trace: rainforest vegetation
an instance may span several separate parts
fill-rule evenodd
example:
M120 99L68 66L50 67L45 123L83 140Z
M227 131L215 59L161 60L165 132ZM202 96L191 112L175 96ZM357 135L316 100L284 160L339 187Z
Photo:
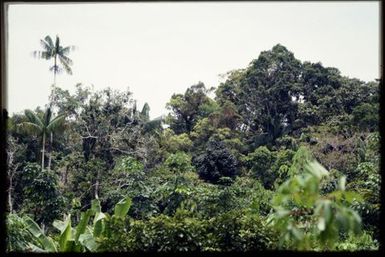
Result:
M55 78L48 105L14 114L7 119L8 195L6 245L8 251L49 252L158 251L220 251L296 250L333 251L378 250L379 244L380 182L379 123L379 80L367 82L341 75L338 69L296 59L287 48L279 44L263 52L246 67L226 73L225 80L214 88L199 82L191 86L182 94L172 94L167 104L169 114L153 119L149 117L150 105L138 106L130 91L120 91L109 88L99 91L79 83L73 93L56 86L56 74L61 68L71 73L70 47L62 47L58 38L54 41L47 36L44 51L35 53L43 58L55 60L51 69Z

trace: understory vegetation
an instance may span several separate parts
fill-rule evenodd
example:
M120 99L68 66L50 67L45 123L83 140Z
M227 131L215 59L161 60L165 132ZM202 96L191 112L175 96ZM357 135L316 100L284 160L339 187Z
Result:
M379 250L380 185L379 86L379 81L366 82L344 76L335 68L325 67L320 63L302 62L283 46L278 44L268 51L264 51L245 68L227 72L225 81L216 88L208 88L201 82L191 86L182 94L173 94L167 104L169 114L150 120L150 105L138 107L130 92L107 88L100 91L78 84L73 94L53 84L48 106L11 115L7 122L8 199L6 243L7 251L38 252L169 251L220 251L295 250L334 251Z

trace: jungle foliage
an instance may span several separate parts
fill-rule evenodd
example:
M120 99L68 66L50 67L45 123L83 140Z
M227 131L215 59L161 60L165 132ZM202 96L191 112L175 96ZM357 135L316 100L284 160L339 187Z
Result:
M120 91L109 88L100 91L78 84L74 94L59 87L53 87L46 109L38 108L13 115L7 121L8 200L7 229L7 251L35 252L184 251L215 251L298 250L333 251L378 250L380 206L379 99L379 81L366 82L342 76L337 68L324 67L321 63L302 62L283 46L278 44L268 51L264 51L245 68L228 72L225 81L216 88L208 88L201 82L189 87L184 94L173 94L167 104L170 113L164 118L149 119L150 107L147 103L139 109L129 90Z

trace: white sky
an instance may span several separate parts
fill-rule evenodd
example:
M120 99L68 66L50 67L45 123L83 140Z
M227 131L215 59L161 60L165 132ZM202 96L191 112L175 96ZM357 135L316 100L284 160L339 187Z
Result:
M9 25L8 80L8 109L11 113L20 112L27 108L45 107L54 75L48 70L52 62L33 58L32 51L41 49L39 41L49 34L53 38L58 34L63 46L74 45L78 48L68 56L74 61L72 77L64 73L57 76L57 85L74 93L75 84L80 82L86 85L94 85L95 89L110 87L123 90L128 87L138 101L139 109L147 101L151 107L150 116L153 118L166 113L165 105L173 93L184 93L185 89L201 80L207 87L218 86L220 79L218 75L237 68L244 68L264 50L269 50L278 43L283 44L302 61L320 62L324 65L338 68L343 75L369 81L379 77L380 59L380 37L379 2L221 2L165 3L65 4L36 5L26 4L9 5L8 18Z

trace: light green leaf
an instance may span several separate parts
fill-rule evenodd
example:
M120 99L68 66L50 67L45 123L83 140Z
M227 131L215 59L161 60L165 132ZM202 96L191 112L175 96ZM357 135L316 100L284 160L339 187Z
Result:
M345 190L346 182L346 176L342 176L339 180L339 182L338 186L339 190L343 191Z
M317 227L320 231L324 231L326 226L325 225L325 219L324 217L320 217L318 221Z
M97 199L95 199L91 201L91 210L95 213L100 213L101 211L100 201Z
M319 179L320 179L325 176L328 176L329 172L319 163L316 161L311 161L310 163L309 161L305 167L308 171Z
M128 197L126 197L126 198L118 202L115 206L114 212L114 216L118 217L123 219L127 214L129 209L131 206L132 202L130 198Z
M99 244L95 241L95 239L92 234L88 229L84 234L81 234L79 238L79 242L86 248L90 251L92 252L96 252L98 248Z
M93 235L96 237L98 237L103 233L104 229L104 224L103 220L99 220L95 223L94 224Z
M293 226L292 228L291 226L291 231L292 235L297 239L295 240L301 240L303 239L303 235L302 231L297 228Z
M34 237L39 238L43 233L38 224L33 220L30 217L26 216L25 219L25 221L27 225L27 229L32 233Z
M40 252L44 253L42 252L47 252L46 250L39 247L31 243L26 244L28 245L27 247L31 249L32 252Z
M67 224L68 225L66 221L55 220L53 223L53 226L57 229L62 233L63 233L63 231L67 228Z
M57 252L57 249L55 243L52 238L42 235L40 238L39 237L41 244L45 247L43 248L49 252Z
M72 240L71 236L72 232L71 221L71 215L68 215L65 228L61 233L59 240L59 248L61 252L66 252L71 250L72 244L70 241Z
M81 218L79 223L76 228L75 241L77 244L80 235L84 233L86 229L88 223L92 214L92 211L90 209L85 212L86 213L81 213Z
M101 213L97 213L95 216L93 223L95 224L99 221L105 218L106 216L104 213L100 212Z

